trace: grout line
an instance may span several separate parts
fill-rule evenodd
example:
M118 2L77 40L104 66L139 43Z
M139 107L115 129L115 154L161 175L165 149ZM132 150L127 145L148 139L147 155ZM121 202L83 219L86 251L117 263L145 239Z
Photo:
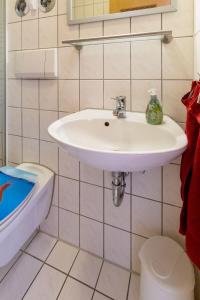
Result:
M129 292L130 288L131 278L132 274L130 273L129 281L128 286L127 293L126 300L128 300L129 296Z
M69 270L68 274L65 279L62 286L56 299L57 300L59 297L63 289L68 277L69 277L69 275L74 265L80 251L80 249L79 249L77 254Z
M44 261L43 261L38 258L37 258L32 255L29 255L31 254L24 252L27 254L42 262L42 264L40 268L32 281L26 291L22 298L22 300L23 300L26 295L30 289L34 282L36 278L42 269L46 261L51 254L58 242L58 240L57 240L49 253Z
M19 258L18 256L12 265L8 270L0 281L1 284L3 281L11 270L12 270L19 260L23 254L23 251L20 250L19 253L20 251Z
M103 260L99 271L99 272L96 282L94 289L93 296L92 294L92 299L90 300L93 300L94 296L97 286L100 276L103 266L104 262Z
M80 182L81 176L81 164L79 160L79 176L78 180L79 188L79 197L78 195L79 199L79 247L81 247L81 180ZM79 106L78 108L80 112L81 109L81 83L80 79L81 75L81 55L79 50L78 54L79 68L79 103L78 101ZM79 37L80 39L81 29L81 25L79 24L78 31Z

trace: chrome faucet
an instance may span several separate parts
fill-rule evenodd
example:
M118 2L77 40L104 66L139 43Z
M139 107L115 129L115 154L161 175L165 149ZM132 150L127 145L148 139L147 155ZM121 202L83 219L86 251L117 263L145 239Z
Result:
M114 98L113 98L116 102L116 107L113 111L113 115L118 117L119 118L126 118L126 97L124 96L118 96Z

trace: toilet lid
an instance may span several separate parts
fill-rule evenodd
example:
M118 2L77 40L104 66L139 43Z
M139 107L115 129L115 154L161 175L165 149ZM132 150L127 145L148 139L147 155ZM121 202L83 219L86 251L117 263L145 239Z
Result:
M14 177L0 172L0 186L4 185L5 183L9 183L10 185L4 190L2 198L0 202L0 225L9 219L24 203L25 202L29 200L35 188L36 184L27 180L19 178Z

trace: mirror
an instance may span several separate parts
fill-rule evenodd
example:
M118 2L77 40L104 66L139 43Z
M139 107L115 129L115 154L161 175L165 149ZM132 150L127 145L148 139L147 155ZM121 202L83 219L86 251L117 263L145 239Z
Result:
M68 24L76 24L92 22L102 20L107 20L111 19L129 17L150 14L166 12L172 11L176 11L177 7L177 0L68 0Z

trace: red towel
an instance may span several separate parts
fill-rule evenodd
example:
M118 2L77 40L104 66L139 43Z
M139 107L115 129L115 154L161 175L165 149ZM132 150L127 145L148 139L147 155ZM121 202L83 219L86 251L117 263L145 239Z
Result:
M183 206L181 214L180 232L186 235L186 249L189 256L193 262L200 268L200 104L197 103L197 99L200 93L200 83L196 82L193 82L191 92L184 96L182 100L187 109L187 115L186 132L188 140L188 146L186 150L183 155L181 165L181 194L183 202Z

